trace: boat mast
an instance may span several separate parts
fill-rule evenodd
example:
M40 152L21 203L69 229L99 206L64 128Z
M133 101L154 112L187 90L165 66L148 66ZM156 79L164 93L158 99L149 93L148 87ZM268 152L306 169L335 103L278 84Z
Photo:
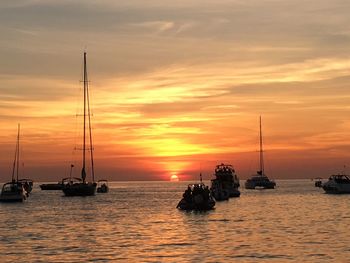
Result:
M86 86L87 94L87 98L88 114L89 130L90 148L91 165L92 177L92 181L95 182L94 166L93 151L92 131L91 124L91 119L90 106L89 93L89 89L88 82Z
M263 145L262 136L262 132L261 115L260 117L260 168L261 176L264 176L264 167L263 152Z
M83 114L84 118L83 123L83 159L82 172L81 176L82 176L83 183L85 183L86 176L85 167L86 147L85 143L86 141L86 100L87 94L86 90L87 82L87 78L86 59L86 52L84 52L84 71L83 76L84 94L84 105Z
M19 141L19 134L20 124L18 124L18 131L16 143L15 155L13 164L12 175L12 182L16 181L15 180L15 176L16 166L17 163L17 169L18 167L18 157ZM18 168L17 170L17 182L18 180Z
M17 167L16 172L17 182L19 178L19 150L20 146L19 144L20 128L20 124L18 124L18 128L17 143Z

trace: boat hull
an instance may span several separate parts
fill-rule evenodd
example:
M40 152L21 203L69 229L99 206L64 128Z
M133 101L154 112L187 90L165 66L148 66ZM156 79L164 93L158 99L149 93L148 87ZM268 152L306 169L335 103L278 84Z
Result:
M24 202L26 200L26 196L20 195L13 195L11 196L0 196L0 202L9 203L20 202Z
M267 180L260 180L262 181L256 180L257 181L248 179L245 183L245 188L248 189L254 189L258 188L267 189L274 189L276 185L277 184L273 181Z
M4 185L1 192L0 197L0 202L22 202L26 200L28 195L26 191L24 189L22 183L15 182L5 183Z
M325 192L325 193L330 194L350 194L350 184L343 184L345 185L339 184L329 184L325 183L322 187Z
M108 193L109 189L108 187L101 187L103 186L99 187L98 186L97 191L99 193Z
M190 211L188 210L205 211L214 209L215 203L215 201L211 199L206 202L197 202L199 203L193 202L187 202L184 198L178 203L177 208L181 210L185 210Z
M96 189L96 183L76 183L72 184L67 184L63 186L62 190L66 197L67 196L91 196L95 195Z
M41 184L40 186L41 190L62 190L63 186L62 184Z

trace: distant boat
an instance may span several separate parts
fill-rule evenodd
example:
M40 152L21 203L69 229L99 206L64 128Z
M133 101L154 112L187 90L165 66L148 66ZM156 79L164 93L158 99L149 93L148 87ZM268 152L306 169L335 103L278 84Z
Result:
M20 146L19 142L20 136L20 126L18 123L18 130L16 146L14 162L13 161L12 177L12 181L4 184L0 195L0 202L22 202L26 199L28 195L25 189L24 188L23 183L19 181L18 176L19 178L19 172ZM15 179L15 175L16 173L16 177Z
M59 183L51 183L43 184L39 185L42 191L43 190L62 190L63 187L62 182L57 182Z
M83 99L84 99L83 106L84 104L83 111L83 144L82 159L81 182L75 182L71 181L68 183L63 185L62 190L66 196L90 196L95 195L97 185L95 181L94 174L93 149L91 123L90 105L89 98L89 93L87 73L87 69L86 52L84 52L84 56L83 60L84 64L83 81L83 94L84 92ZM92 182L86 182L86 152L88 151L90 152L91 170ZM89 149L86 148L86 139L87 135L86 133L87 125L88 121Z
M97 192L100 193L107 193L109 190L108 181L106 180L99 180L97 183Z
M338 174L336 175L332 175L327 182L324 183L322 187L327 194L350 194L350 176L343 174Z
M79 178L72 178L72 171L75 165L71 164L70 171L70 176L66 178L63 178L62 181L56 183L52 183L42 184L40 186L41 190L62 190L64 184L73 183L73 181L79 182L82 180Z
M215 173L215 179L211 180L211 193L215 199L215 200L219 201L226 200L231 197L238 197L240 196L240 192L238 189L240 185L238 176L236 174L234 168L230 165L225 164L221 164L216 166Z
M322 186L322 178L318 178L320 177L316 178L315 179L315 184L314 182L315 187L317 187L321 188Z
M261 116L260 117L260 169L261 170L257 171L257 174L252 176L250 179L246 180L245 184L245 188L248 189L262 188L267 189L274 189L276 185L274 181L269 179L265 174L264 166L263 149L262 133Z
M191 210L204 211L213 209L215 205L215 201L210 193L210 191L207 186L206 187L202 181L202 176L200 173L200 183L198 184L189 184L183 195L183 197L180 201L177 206L178 209L183 210Z

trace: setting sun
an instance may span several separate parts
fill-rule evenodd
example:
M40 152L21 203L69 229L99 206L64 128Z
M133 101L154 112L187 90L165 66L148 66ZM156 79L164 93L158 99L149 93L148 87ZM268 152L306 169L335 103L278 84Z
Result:
M179 179L177 175L173 174L170 178L170 181L175 181L175 182L179 181Z

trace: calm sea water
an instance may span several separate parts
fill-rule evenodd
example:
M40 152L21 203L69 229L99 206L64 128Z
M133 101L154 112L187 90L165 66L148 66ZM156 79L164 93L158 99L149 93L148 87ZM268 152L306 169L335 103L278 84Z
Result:
M130 262L300 262L350 262L350 195L337 196L324 194L322 190L314 187L310 180L292 180L290 181L277 181L278 188L274 190L242 190L242 197L223 202L218 202L215 210L208 212L182 212L175 208L187 184L183 182L118 182L109 184L111 188L109 194L98 194L94 197L63 197L61 191L42 191L36 186L27 202L20 204L0 204L0 262L107 262L111 261Z

